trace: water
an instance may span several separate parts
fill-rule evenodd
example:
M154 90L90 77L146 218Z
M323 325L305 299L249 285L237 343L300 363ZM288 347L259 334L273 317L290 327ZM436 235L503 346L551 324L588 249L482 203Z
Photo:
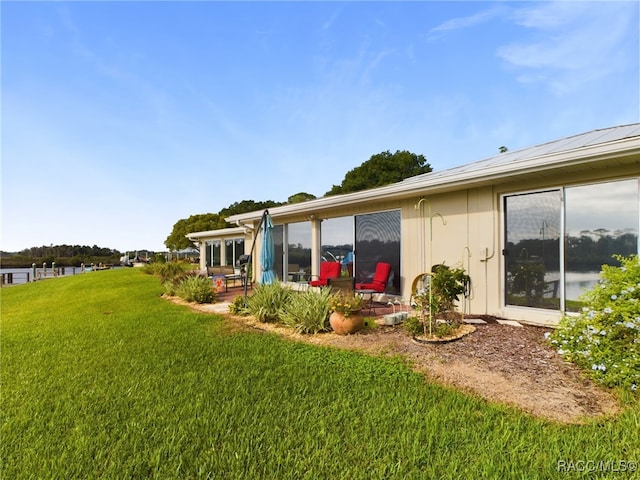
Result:
M597 283L599 279L599 271L589 271L585 272L565 272L565 294L567 300L577 300L580 295L586 291L592 289ZM545 281L548 282L560 279L560 271L550 271L545 273Z

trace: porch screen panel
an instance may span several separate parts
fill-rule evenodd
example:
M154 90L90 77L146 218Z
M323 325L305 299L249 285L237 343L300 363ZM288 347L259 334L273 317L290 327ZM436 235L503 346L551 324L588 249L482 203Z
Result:
M400 255L401 233L401 215L399 210L385 212L361 215L355 216L355 272L356 282L362 282L372 277L378 262L386 262L392 265L392 283L387 289L387 293L394 294L400 294Z
M638 239L640 210L638 179L566 188L565 193L565 210L566 226L564 243L565 249L565 285L566 311L578 311L582 306L577 299L584 291L592 288L597 282L602 264L616 265L619 263L611 256L618 254L625 256L638 253Z
M232 239L228 239L226 240L225 241L225 259L226 265L234 265L234 242Z
M219 266L221 261L221 249L219 239L214 241L209 241L205 242L206 266Z
M505 197L506 234L504 256L505 254L505 304L514 305L550 309L560 309L560 252L562 195L560 189L542 192L514 195Z
M244 254L245 246L245 239L243 238L238 238L234 239L234 251L233 264L235 267L237 260L238 260L240 256Z
M296 222L287 225L287 237L288 259L289 264L296 264L300 270L304 270L307 274L311 273L311 243L312 238L310 222Z
M275 225L272 231L274 242L274 270L276 274L279 279L283 279L283 267L284 245L284 225ZM253 252L254 255L258 260L259 256L259 252Z

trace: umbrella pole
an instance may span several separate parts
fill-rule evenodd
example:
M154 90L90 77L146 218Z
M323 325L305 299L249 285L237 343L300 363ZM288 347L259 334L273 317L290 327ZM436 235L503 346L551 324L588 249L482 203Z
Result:
M263 213L260 222L258 226L254 231L255 232L250 253L250 261L253 262L253 254L257 237L261 227L268 213L268 208ZM244 295L245 303L246 305L247 292L248 278L245 278L244 287Z

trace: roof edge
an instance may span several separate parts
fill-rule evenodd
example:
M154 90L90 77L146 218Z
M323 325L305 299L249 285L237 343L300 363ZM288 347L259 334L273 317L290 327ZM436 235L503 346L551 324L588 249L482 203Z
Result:
M311 212L315 210L339 207L363 201L377 199L382 196L392 199L405 197L416 194L434 193L457 184L466 188L473 184L481 184L499 177L504 178L519 176L536 171L562 167L584 163L590 163L619 154L629 155L640 154L640 136L635 135L614 140L517 160L511 162L486 165L482 161L469 163L437 172L432 172L381 187L346 194L324 197L299 203L270 208L271 217L300 213ZM229 216L226 221L241 225L261 219L262 210Z

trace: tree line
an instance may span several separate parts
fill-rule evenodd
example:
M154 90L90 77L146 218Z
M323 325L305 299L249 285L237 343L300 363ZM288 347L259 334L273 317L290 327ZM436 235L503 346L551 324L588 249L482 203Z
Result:
M50 265L53 261L59 266L78 266L83 263L87 265L92 263L96 264L100 263L107 264L119 264L122 254L118 250L102 247L95 245L91 246L71 245L52 245L48 246L32 247L13 253L2 252L2 267L29 267L34 263L40 265L45 262Z

